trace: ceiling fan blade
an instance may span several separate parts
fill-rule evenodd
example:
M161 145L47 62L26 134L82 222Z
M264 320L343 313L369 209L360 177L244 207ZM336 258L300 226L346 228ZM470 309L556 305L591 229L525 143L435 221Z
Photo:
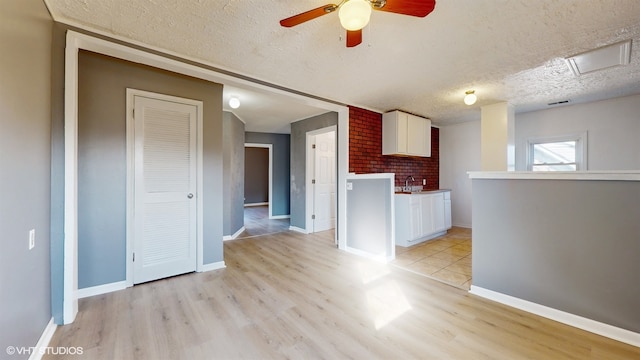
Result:
M372 1L372 8L376 10L401 14L419 17L425 17L434 10L436 4L436 0L381 0L375 1Z
M313 19L317 18L321 16L332 12L336 10L338 6L334 4L328 4L299 14L298 14L280 21L281 26L286 27L292 27Z
M354 47L358 45L362 42L362 30L360 29L361 30L351 31L347 30L346 45L348 47Z

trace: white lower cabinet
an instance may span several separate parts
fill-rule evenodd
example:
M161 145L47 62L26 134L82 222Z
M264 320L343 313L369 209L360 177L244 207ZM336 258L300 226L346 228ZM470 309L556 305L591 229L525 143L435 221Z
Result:
M450 191L439 191L435 192L418 194L396 194L395 198L396 222L396 244L400 246L410 246L430 239L445 234L447 229L451 227L450 202Z
M421 221L421 230L417 237L411 237L407 240L410 241L421 238L426 234L431 232L434 227L433 220L431 215L432 207L432 200L430 195L420 195L416 196L419 200L420 204L420 214L419 214Z
M416 197L410 197L409 202L409 208L410 206L409 215L409 222L410 220L409 229L409 238L415 238L422 236L422 223L421 214L422 214L420 198Z
M444 192L444 210L445 222L445 226L446 230L451 229L452 225L451 210L451 204L450 191L446 191L448 192Z

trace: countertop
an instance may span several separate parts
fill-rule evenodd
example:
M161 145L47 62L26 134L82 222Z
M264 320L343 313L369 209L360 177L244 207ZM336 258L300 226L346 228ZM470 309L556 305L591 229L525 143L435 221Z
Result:
M428 194L444 192L449 192L452 190L448 189L438 189L436 190L426 190L410 192L395 192L396 195L415 195Z
M585 171L563 172L544 172L522 171L496 171L474 172L468 172L469 178L474 180L479 179L502 180L506 179L513 180L598 180L621 181L640 181L640 171L636 170L624 170L622 171Z

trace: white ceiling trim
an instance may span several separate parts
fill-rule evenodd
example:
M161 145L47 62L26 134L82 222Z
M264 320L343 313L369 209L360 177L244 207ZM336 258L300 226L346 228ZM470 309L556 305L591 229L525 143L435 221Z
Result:
M345 106L349 105L380 113L384 112L378 109L356 104L346 104L334 99L326 99L313 94L308 94L273 83L269 81L252 76L240 73L227 67L173 51L168 49L152 45L133 39L102 30L94 27L88 26L77 21L61 15L54 10L49 4L50 0L43 0L51 15L54 21L81 30L115 40L147 50L158 52L173 57L207 67L210 70L224 76L215 81L225 85L239 86L248 84L272 92L280 94L291 94L299 96L302 95L302 100L307 100L311 98L316 98L323 102L329 102L341 106ZM309 106L316 106L314 102L302 101ZM229 73L228 75L220 72Z

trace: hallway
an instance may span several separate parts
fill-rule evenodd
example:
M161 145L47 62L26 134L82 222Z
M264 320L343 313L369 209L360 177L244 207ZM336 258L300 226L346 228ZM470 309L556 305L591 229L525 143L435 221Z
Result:
M268 206L251 206L244 208L244 221L245 231L240 234L237 239L259 236L283 232L289 230L290 220L288 219L269 219L269 211Z

